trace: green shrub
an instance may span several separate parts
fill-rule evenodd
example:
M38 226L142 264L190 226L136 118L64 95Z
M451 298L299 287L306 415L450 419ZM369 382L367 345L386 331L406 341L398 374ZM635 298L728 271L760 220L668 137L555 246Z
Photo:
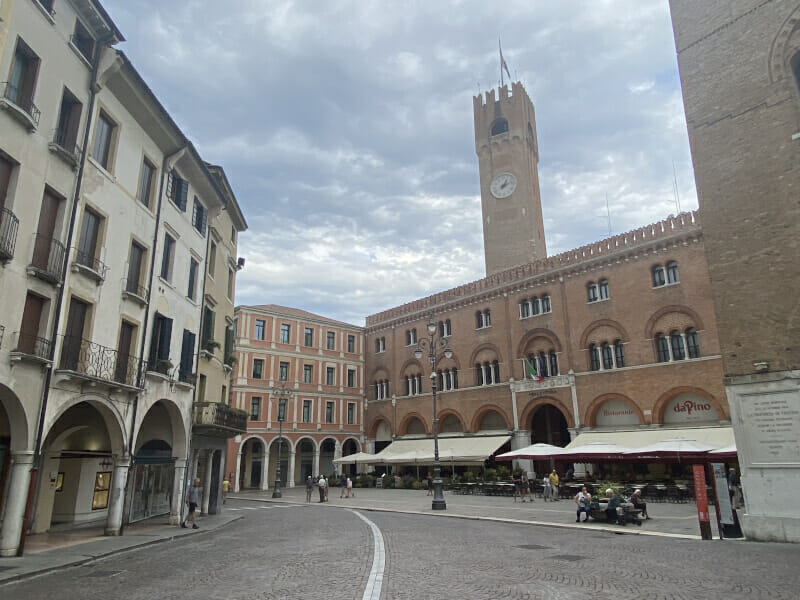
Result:
M601 482L597 484L597 494L598 499L606 499L606 489L612 489L615 494L622 497L624 494L625 486L616 482L605 481L607 482Z
M412 484L412 488L415 490L419 490L423 488L423 486L421 482L419 481L414 481Z
M463 474L462 479L463 483L473 483L476 481L476 477L474 473L471 471L467 471Z
M402 489L412 489L412 485L415 480L414 476L408 475L404 475L401 480L401 485Z
M394 476L390 475L386 475L386 476L382 478L383 482L382 487L383 485L383 489L391 489L395 488L395 481Z
M491 468L485 470L485 479L488 481L496 481L498 476L498 474L497 469Z
M509 478L510 474L509 468L506 466L499 466L497 469L497 476L500 481L505 480ZM518 469L521 475L522 470Z
M363 488L367 488L374 487L375 483L375 477L371 475L367 474L360 474L357 479L357 481L353 484L357 487Z

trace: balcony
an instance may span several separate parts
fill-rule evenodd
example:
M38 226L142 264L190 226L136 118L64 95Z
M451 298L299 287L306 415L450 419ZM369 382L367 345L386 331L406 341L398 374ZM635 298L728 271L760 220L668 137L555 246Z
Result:
M11 353L11 361L26 360L41 363L50 363L52 345L51 340L33 335L17 332L17 345Z
M117 350L81 338L61 335L62 343L58 370L78 379L86 379L93 381L105 382L113 386L122 386L137 390L143 387L139 376L139 357L121 353Z
M19 220L16 216L10 209L4 207L0 209L0 260L5 261L10 260L14 255L15 246L19 224Z
M139 282L131 279L125 279L123 282L123 289L122 293L123 297L127 298L144 306L146 306L148 302L148 292L147 288L139 284Z
M81 147L73 140L69 139L67 132L59 130L55 130L52 142L48 145L49 150L58 156L73 168L73 170L77 169L82 152Z
M62 282L62 271L64 264L66 251L64 245L57 240L40 234L34 234L34 249L31 263L28 268L28 273L41 279L57 285Z
M197 375L194 373L187 371L179 370L178 375L178 382L189 385L194 386L196 385Z
M71 266L72 271L81 273L94 280L99 284L104 281L108 267L100 260L92 255L81 251L75 248L75 259Z
M206 402L196 402L194 406L193 425L193 432L202 435L227 438L246 433L247 427L247 413L222 403Z
M0 84L3 88L3 92L0 98L0 109L8 110L10 116L18 121L30 131L35 130L38 126L39 120L41 113L39 109L34 104L31 97L23 97L18 88L9 82L0 82Z

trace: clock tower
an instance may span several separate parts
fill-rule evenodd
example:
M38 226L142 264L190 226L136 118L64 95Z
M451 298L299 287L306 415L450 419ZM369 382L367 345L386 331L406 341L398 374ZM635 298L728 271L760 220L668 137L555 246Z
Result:
M546 258L546 250L538 175L538 151L534 107L522 84L517 82L512 84L510 93L507 85L498 89L496 98L494 89L474 98L475 142L479 165L486 276L513 267Z

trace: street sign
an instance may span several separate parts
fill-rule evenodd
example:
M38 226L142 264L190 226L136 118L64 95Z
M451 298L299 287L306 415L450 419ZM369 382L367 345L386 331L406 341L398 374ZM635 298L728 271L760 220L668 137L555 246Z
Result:
M703 539L712 539L708 501L706 486L705 470L704 465L693 465L693 474L695 491L695 495L701 534Z

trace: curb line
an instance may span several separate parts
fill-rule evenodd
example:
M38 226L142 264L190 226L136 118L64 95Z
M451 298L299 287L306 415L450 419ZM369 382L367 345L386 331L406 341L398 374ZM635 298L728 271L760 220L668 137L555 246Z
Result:
M371 512L380 512L450 518L469 520L507 523L585 531L598 531L622 535L634 535L692 540L702 540L701 536L697 535L647 531L631 529L624 530L601 525L583 526L567 523L557 523L499 517L492 517L454 513L428 512L424 511L350 505L352 506L325 505L329 508L336 508L360 510ZM228 498L242 501L293 505L302 506L309 504L316 505L316 502L308 503L289 500L262 498L252 498L228 495Z
M78 559L72 562L66 563L51 567L44 567L38 570L11 575L5 578L0 578L0 587L9 584L14 583L67 569L84 566L104 559L111 556L159 544L165 542L170 542L199 534L203 534L212 532L244 518L244 515L234 518L213 528L204 528L194 533L187 533L180 535L171 535L167 537L144 541L132 545L127 547L108 551L84 558Z

